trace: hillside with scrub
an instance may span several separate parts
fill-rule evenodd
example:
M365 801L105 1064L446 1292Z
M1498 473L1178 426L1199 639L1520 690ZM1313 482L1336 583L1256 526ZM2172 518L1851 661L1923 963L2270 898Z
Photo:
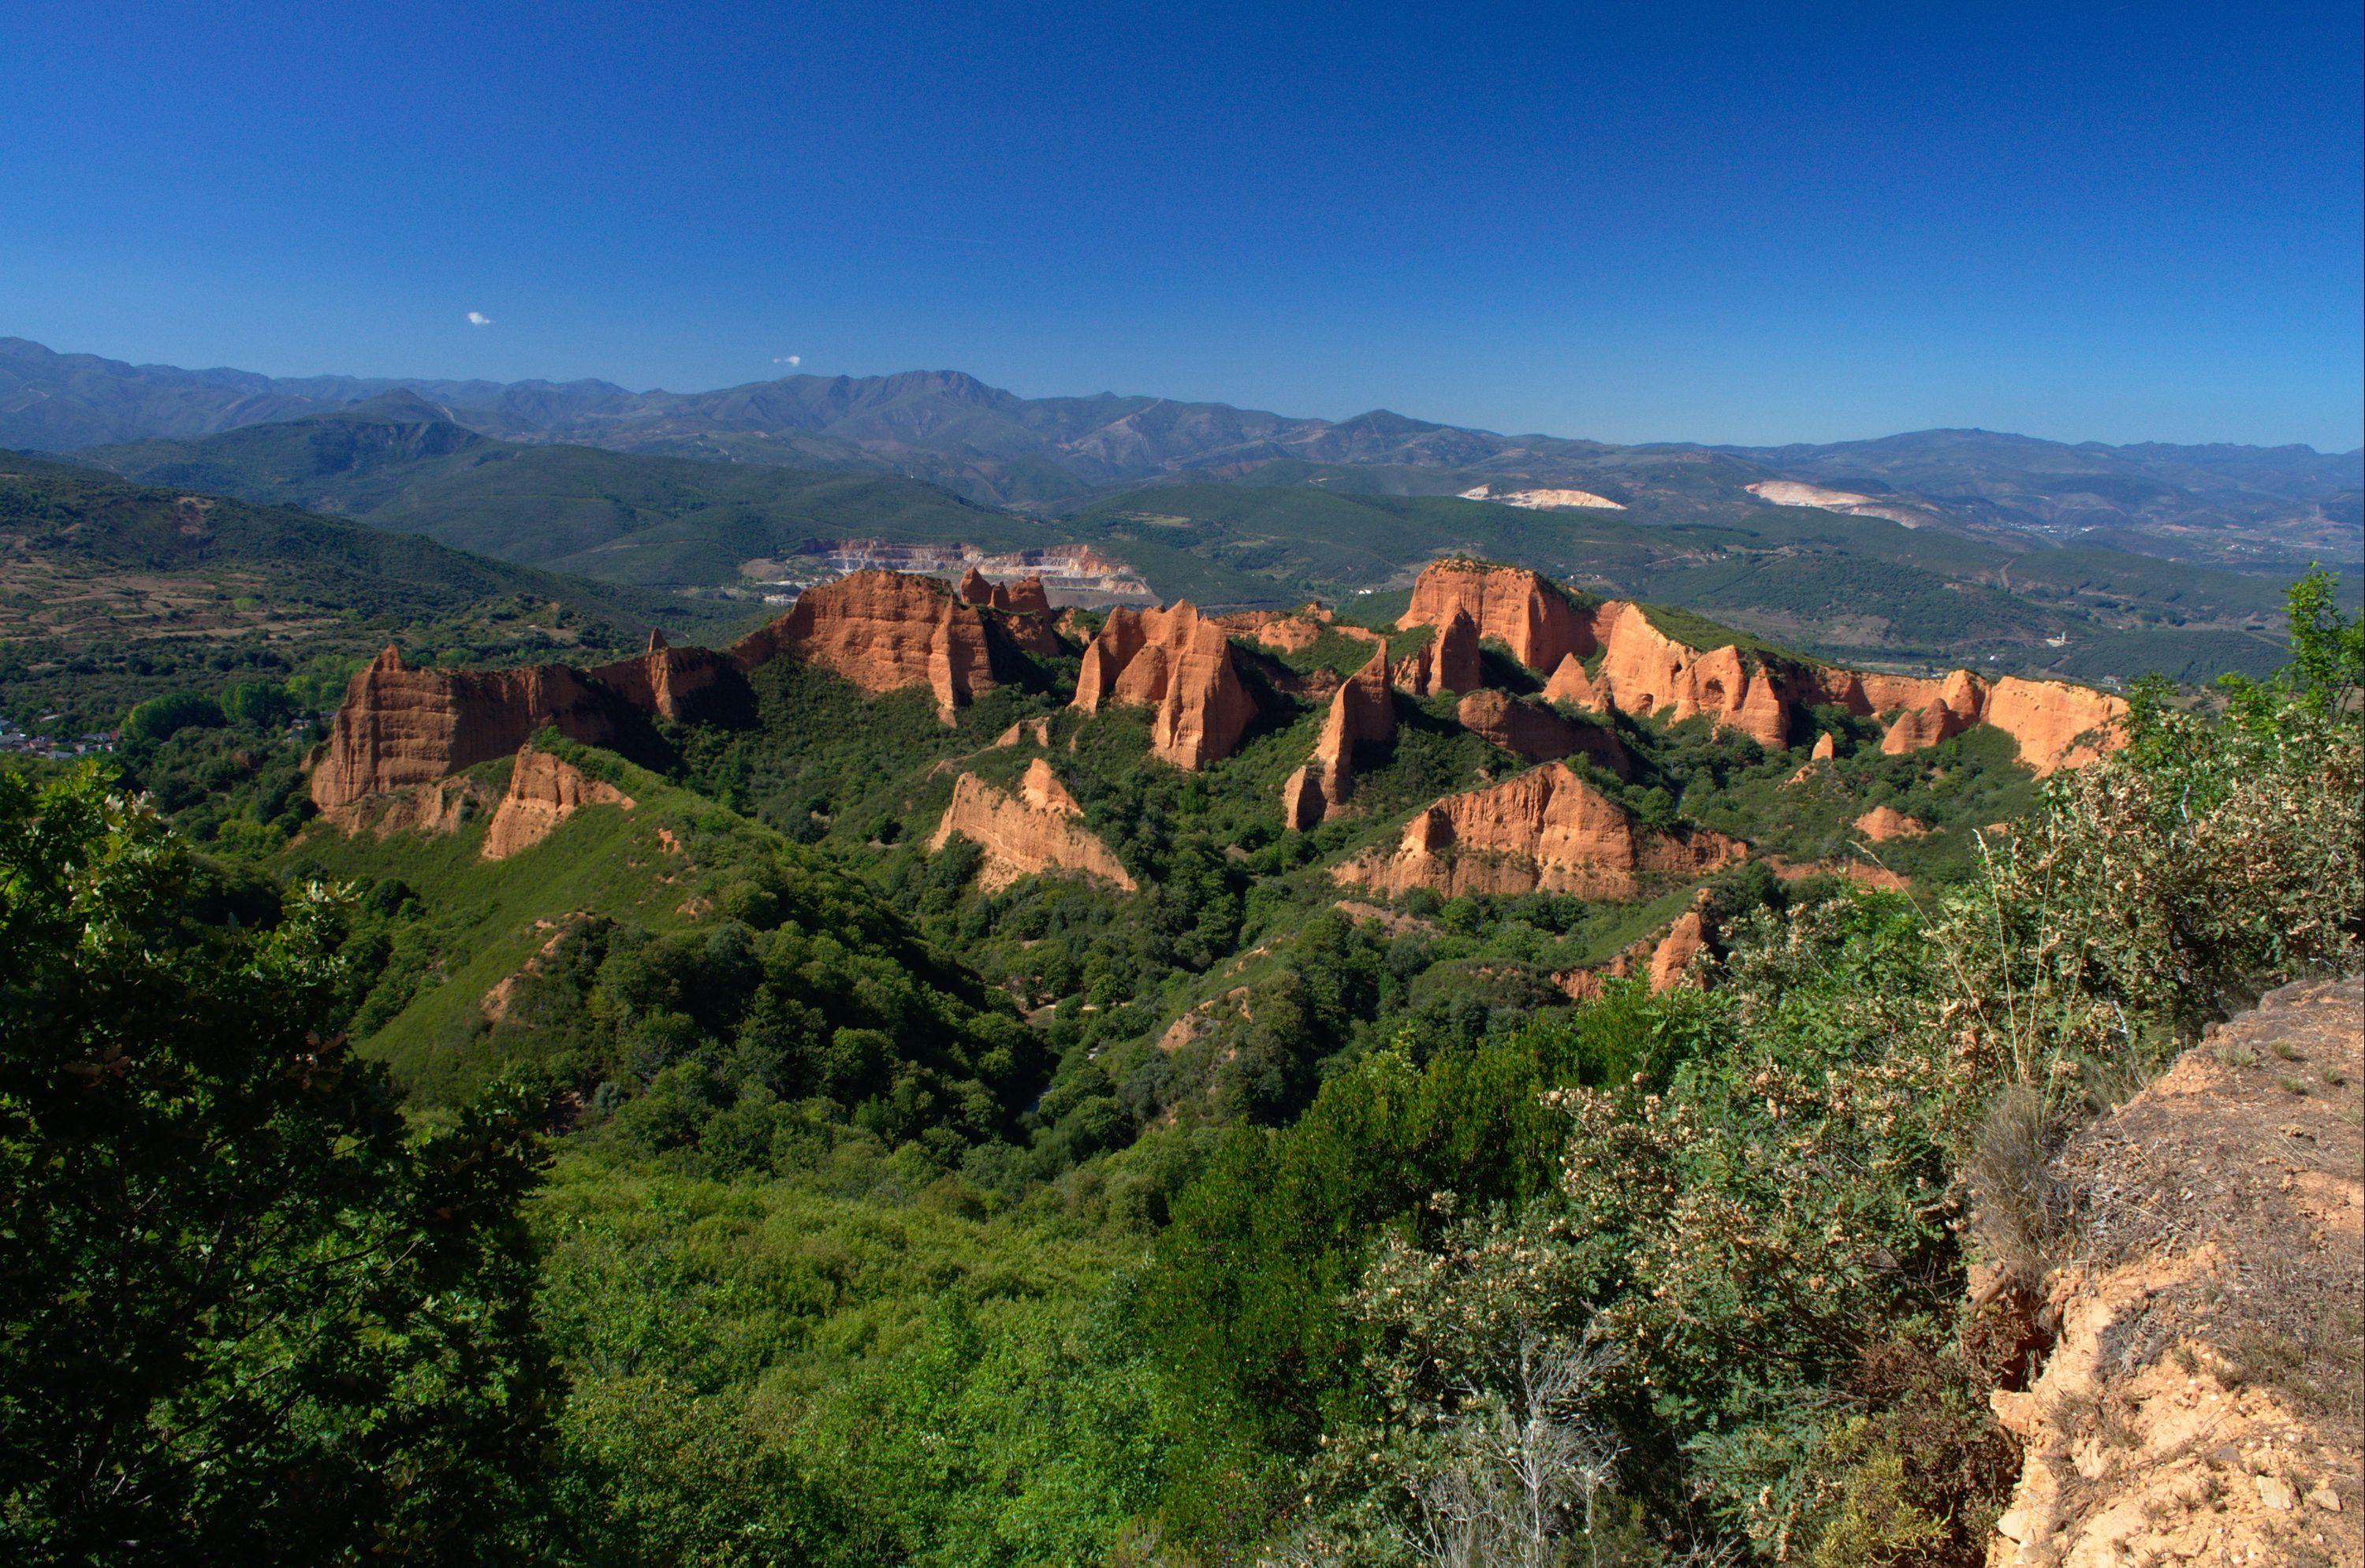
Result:
M2355 1125L2358 1068L2326 1040L2225 1023L2280 988L2354 973L2365 928L2365 636L2322 573L2291 590L2288 664L2201 688L1884 672L1557 574L1425 548L1407 588L1344 609L1054 610L1040 586L857 572L712 645L619 623L572 646L469 646L437 619L373 623L327 694L303 668L157 676L109 764L0 771L0 1543L27 1563L76 1563L140 1540L249 1561L784 1564L1974 1564L2081 1538L2166 1450L2141 1379L2270 1417L2172 1461L2191 1473L2151 1529L2206 1539L2216 1495L2241 1491L2242 1540L2357 1562L2365 1500L2323 1452L2354 1453L2361 1324L2340 1297L2359 1217L2307 1186L2326 1249L2286 1268L2227 1205L2216 1255L2306 1284L2312 1308L2206 1320L2200 1295L2105 1335L2117 1361L2098 1380L2096 1301L2201 1238L2130 1229L2207 1152L2124 1132L2185 1093L2284 1144L2295 1183ZM1263 528L1248 490L1197 503L1209 530Z

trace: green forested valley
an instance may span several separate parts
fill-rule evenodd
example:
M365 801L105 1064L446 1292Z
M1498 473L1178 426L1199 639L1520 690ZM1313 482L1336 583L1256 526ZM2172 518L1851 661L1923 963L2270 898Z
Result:
M1392 733L1351 748L1354 809L1293 831L1283 789L1373 648L1419 658L1432 633L1330 622L1294 648L1225 642L1254 707L1236 746L1191 769L1165 762L1154 708L1075 705L1099 617L1074 619L945 717L925 686L869 693L817 658L771 657L725 716L658 718L600 747L563 734L323 813L308 790L347 678L389 641L413 674L633 653L665 603L324 519L24 464L6 494L9 558L49 575L16 598L1 678L121 732L103 760L11 760L0 778L0 1528L11 1560L799 1564L1976 1563L2019 1466L1989 1394L2023 1384L2060 1220L2025 1184L2068 1132L2119 1102L2213 1021L2285 979L2353 963L2365 916L2357 868L2360 634L2320 575L2292 590L2289 667L2207 691L2138 684L2121 750L2039 778L1992 724L1900 751L1877 718L1821 705L1785 747L1710 721L1544 704L1541 676L1490 638L1477 679L1596 747L1540 768L1480 732L1453 691L1386 693ZM1745 854L1592 893L1375 889L1341 869L1390 850L1425 811L1557 767L1646 842L1736 843ZM1049 776L1111 870L1014 872L949 819L961 801L1024 800ZM1763 672L1792 655L1670 609L1653 625ZM524 830L525 767L564 790ZM1705 938L1657 973L1671 931Z

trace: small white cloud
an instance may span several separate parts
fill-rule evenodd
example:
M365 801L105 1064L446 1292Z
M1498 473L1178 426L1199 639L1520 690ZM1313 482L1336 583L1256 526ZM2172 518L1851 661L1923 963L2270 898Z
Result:
M469 310L465 317L470 326L482 327L493 325L493 319L480 311Z
M770 361L775 364L782 364L792 367L801 364L801 355L792 355L776 356Z

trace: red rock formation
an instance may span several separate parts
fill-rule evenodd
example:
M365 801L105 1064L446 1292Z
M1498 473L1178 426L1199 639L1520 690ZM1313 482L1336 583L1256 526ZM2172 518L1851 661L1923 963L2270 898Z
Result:
M1385 639L1378 633L1365 627L1338 622L1331 610L1316 600L1291 611L1255 610L1236 611L1215 618L1229 635L1242 639L1278 654L1299 652L1315 645L1324 635L1333 633L1357 641L1384 644Z
M1121 607L1109 610L1099 630L1083 652L1076 691L1070 705L1093 714L1121 700L1116 691L1119 678L1149 643L1142 612Z
M866 693L878 694L915 686L927 686L936 698L939 714L948 723L955 710L996 683L994 653L1007 643L981 610L959 600L938 578L884 571L862 571L806 590L788 613L734 644L731 653L742 669L752 669L783 654L840 675Z
M1713 935L1703 899L1696 899L1694 907L1660 932L1638 938L1603 964L1557 972L1549 978L1574 1001L1591 1001L1603 996L1608 980L1645 977L1653 994L1690 981L1687 973L1693 959L1709 946Z
M1483 659L1476 625L1465 611L1456 608L1434 636L1396 666L1395 685L1413 695L1423 698L1473 691L1485 684Z
M1956 670L1942 682L1914 681L1908 685L1909 678L1889 678L1880 685L1879 696L1902 696L1911 700L1891 723L1883 739L1882 749L1886 755L1900 755L1940 743L1979 722L1987 694L1983 684L1967 671Z
M1678 642L1653 626L1640 606L1613 600L1603 605L1595 618L1596 633L1606 653L1595 684L1620 711L1641 716L1663 711L1673 723L1701 715L1718 724L1736 726L1771 750L1787 745L1790 706L1782 690L1786 670L1760 657L1746 657L1732 644L1704 653Z
M1855 672L1725 646L1701 651L1662 633L1637 605L1608 600L1587 614L1533 572L1462 561L1436 562L1423 572L1402 625L1450 626L1455 615L1469 615L1481 635L1500 638L1531 668L1551 670L1546 700L1683 720L1697 716L1741 729L1769 748L1783 748L1809 706L1830 701L1862 715L1896 711L1883 747L1892 755L1938 743L1978 722L1990 722L2014 735L2023 762L2040 773L2092 760L2110 745L2125 707L2118 700L2064 683L2012 680L1991 689L1966 670L1939 680ZM1439 669L1439 649L1406 661L1402 683L1419 694L1470 689ZM1600 667L1588 677L1579 660L1598 646L1604 654Z
M629 706L676 721L694 720L713 711L736 684L737 668L730 656L704 647L670 647L661 631L652 631L646 652L640 657L593 667L584 674L614 693Z
M1540 673L1553 671L1568 654L1587 655L1594 650L1594 638L1588 622L1569 596L1536 573L1526 569L1463 560L1441 560L1426 566L1417 580L1410 606L1398 623L1401 628L1427 625L1444 629L1459 612L1469 617L1479 636L1499 639L1522 664Z
M1458 608L1446 622L1432 645L1435 653L1431 672L1434 687L1427 695L1444 693L1459 694L1475 689L1485 684L1479 630L1472 616Z
M1687 981L1687 972L1693 960L1708 946L1708 932L1703 913L1697 908L1681 914L1653 951L1649 972L1649 984L1653 993L1662 992Z
M963 573L955 590L958 598L970 606L995 610L1009 616L1041 616L1048 628L1051 612L1047 588L1040 574L1031 574L1009 584L992 581L974 564Z
M1426 886L1446 895L1550 891L1618 900L1635 896L1642 878L1655 874L1696 877L1743 857L1746 847L1732 838L1699 828L1686 834L1647 832L1622 806L1592 788L1564 764L1554 763L1486 788L1440 800L1413 817L1395 850L1374 849L1333 871L1338 880L1398 891Z
M1041 613L993 611L991 617L992 623L1002 637L1025 653L1043 656L1062 656L1070 651L1049 615Z
M499 860L539 843L584 805L611 803L630 812L634 801L608 782L592 778L561 758L527 745L516 754L507 790L492 818L480 855L486 859Z
M1596 710L1606 710L1610 705L1606 696L1585 669L1576 655L1565 655L1545 683L1541 695L1547 701Z
M1621 777L1631 777L1631 759L1613 733L1599 726L1575 722L1547 707L1518 700L1499 690L1482 689L1463 697L1457 710L1461 724L1495 745L1530 762L1552 761L1581 754L1591 756Z
M410 670L391 644L353 679L309 779L310 798L325 812L333 812L370 794L432 781L513 752L545 725L586 744L611 745L618 736L622 704L614 695L567 666L552 665L498 671Z
M1292 830L1303 831L1317 824L1351 798L1354 751L1358 745L1385 741L1395 730L1394 699L1385 648L1382 648L1334 694L1310 762L1292 774L1283 788L1283 813Z
M1030 740L1034 745L1040 747L1048 745L1049 717L1046 716L1015 722L996 736L992 744L996 748L1010 748Z
M1233 753L1255 716L1255 705L1223 629L1184 600L1167 610L1113 610L1085 655L1073 706L1092 713L1112 705L1153 706L1152 748L1160 757L1194 771Z
M1883 804L1856 818L1852 825L1866 839L1876 844L1903 837L1921 837L1932 831L1927 823Z
M2056 681L2033 681L2008 676L1990 688L1983 719L2015 738L2020 760L2041 776L2063 767L2083 767L2124 743L2124 722L2128 710L2124 700L2086 688Z
M1044 579L1037 574L1031 574L1012 583L994 585L992 590L992 608L1014 615L1041 616L1048 620L1052 610Z
M1889 755L1901 755L1942 741L1980 723L1989 723L2013 736L2021 761L2041 776L2066 766L2081 767L2123 744L2126 703L2121 699L2069 683L2008 677L1990 686L1967 671L1957 670L1945 678L1933 693L1889 690L1880 695L1910 695L1922 699L1899 713L1883 737L1882 751Z
M1070 871L1109 881L1123 890L1133 891L1137 884L1104 844L1081 825L1082 809L1042 758L1031 762L1014 796L967 773L957 779L954 795L927 847L939 852L956 833L977 844L983 855L977 880L982 890L994 892L1025 876L1054 871Z
M1786 782L1790 785L1799 785L1817 776L1820 764L1833 760L1835 756L1835 738L1831 733L1826 732L1821 734L1810 753L1809 761L1793 773Z
M2007 678L1992 686L1959 668L1940 679L1857 672L1743 653L1732 645L1702 653L1660 633L1637 606L1612 600L1595 615L1596 633L1607 652L1593 684L1612 705L1632 714L1661 711L1676 722L1698 714L1742 729L1770 748L1782 747L1808 705L1832 701L1859 715L1896 712L1883 739L1883 753L1900 755L1939 743L1984 722L2014 736L2022 761L2041 776L2063 766L2081 766L2118 745L2126 705L2120 699L2067 683ZM1570 670L1569 690L1582 671Z
M496 802L489 790L471 778L454 777L365 796L324 812L322 819L353 837L365 830L380 840L397 833L435 837L455 832L464 824L489 814Z

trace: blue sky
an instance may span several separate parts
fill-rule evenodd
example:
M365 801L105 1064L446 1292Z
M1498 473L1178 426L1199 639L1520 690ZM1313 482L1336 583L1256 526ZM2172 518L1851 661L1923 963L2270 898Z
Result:
M1336 417L1373 407L1517 432L1774 442L1967 424L2072 439L2359 442L2365 416L2359 6L818 6L1 4L0 332L133 360L270 371L606 379L687 390L784 375L958 367L1026 395L1144 391Z

